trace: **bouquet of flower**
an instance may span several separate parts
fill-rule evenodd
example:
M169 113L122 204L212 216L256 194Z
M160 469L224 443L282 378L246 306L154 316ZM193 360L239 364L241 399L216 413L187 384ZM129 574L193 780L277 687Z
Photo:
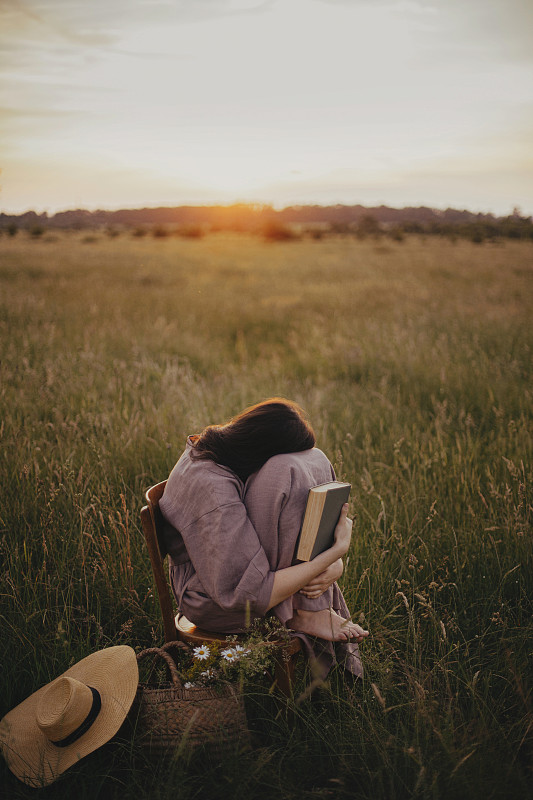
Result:
M232 682L249 677L264 674L272 669L274 662L274 651L281 638L288 638L287 630L274 618L267 620L259 620L251 625L247 634L236 643L235 638L227 637L226 641L203 643L192 649L192 660L177 656L177 668L185 688L211 686L221 682Z

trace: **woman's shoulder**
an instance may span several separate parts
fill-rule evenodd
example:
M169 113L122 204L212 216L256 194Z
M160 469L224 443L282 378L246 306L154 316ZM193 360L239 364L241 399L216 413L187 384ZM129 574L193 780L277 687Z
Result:
M219 464L210 459L195 457L193 448L187 448L177 463L169 476L169 480L174 477L185 487L189 485L205 484L211 488L224 492L229 487L242 487L242 482L229 468Z
M243 484L232 471L208 459L193 458L192 448L188 446L170 473L160 505L165 516L179 509L182 525L187 520L203 515L221 506L240 501L243 495Z

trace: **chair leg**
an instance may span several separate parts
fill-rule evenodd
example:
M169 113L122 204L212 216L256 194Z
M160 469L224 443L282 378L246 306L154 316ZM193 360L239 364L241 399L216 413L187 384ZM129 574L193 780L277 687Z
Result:
M281 694L287 699L292 696L296 663L298 652L287 657L287 654L282 651L276 655L274 667L274 676L277 687Z

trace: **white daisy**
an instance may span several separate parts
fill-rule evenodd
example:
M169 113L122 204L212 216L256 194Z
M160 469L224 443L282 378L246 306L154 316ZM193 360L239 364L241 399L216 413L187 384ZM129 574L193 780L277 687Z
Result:
M187 682L184 684L184 688L187 689L194 688L195 686L196 685L192 682Z
M206 679L213 679L217 676L216 675L215 671L213 669L209 669L200 673L200 677Z
M201 660L205 660L209 657L210 653L209 647L205 644L194 648L193 651L194 658Z
M221 656L227 661L231 663L237 660L238 659L238 655L235 651L234 649L229 648L221 652Z
M246 655L250 653L250 649L245 647L241 645L235 645L234 649L235 653L239 656L244 655Z

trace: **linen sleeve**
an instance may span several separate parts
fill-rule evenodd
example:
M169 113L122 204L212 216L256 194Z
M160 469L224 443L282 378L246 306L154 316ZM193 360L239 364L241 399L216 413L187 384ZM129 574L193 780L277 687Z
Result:
M274 578L266 553L248 516L243 502L239 500L217 506L180 530L188 553L198 577L206 593L217 605L226 610L248 610L262 617L268 609Z

